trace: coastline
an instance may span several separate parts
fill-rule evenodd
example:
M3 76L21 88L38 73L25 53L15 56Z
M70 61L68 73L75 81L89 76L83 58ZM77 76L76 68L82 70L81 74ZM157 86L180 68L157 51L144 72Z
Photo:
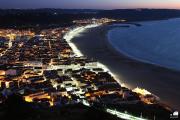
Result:
M108 44L106 33L110 29L109 26L104 25L106 26L99 26L95 28L89 29L89 28L83 31L82 30L80 35L74 36L71 41L76 47L77 49L81 51L83 55L87 56L90 58L94 58L104 65L106 65L108 70L114 75L116 79L120 80L120 83L126 83L124 84L128 86L127 87L132 89L138 86L139 87L144 88L148 90L154 94L160 97L162 101L176 109L180 109L179 107L180 105L178 101L179 94L175 91L179 88L174 87L173 91L167 88L169 87L170 89L171 85L171 81L176 82L173 84L178 84L178 82L176 81L179 77L179 72L173 71L159 67L159 66L150 65L146 63L138 62L140 61L133 60L121 54L117 53L112 46ZM167 84L162 84L161 78L162 79L166 79ZM174 97L175 95L175 100L169 99Z
M77 37L81 35L80 34L87 30L88 29L97 28L95 27L99 27L102 25L100 24L91 24L89 25L84 26L80 27L77 27L68 32L64 37L74 52L74 53L77 57L86 56L80 51L82 50L78 49L77 45L75 44L74 43L72 40ZM106 65L99 62L97 62L97 66L110 74L111 74L120 85L125 87L130 88L129 86L124 83L110 70Z
M124 24L111 24L113 25L109 25L113 27L113 29L108 30L107 34L106 32L107 38L107 40L110 45L118 52L131 59L133 59L137 61L153 65L158 66L163 68L173 70L171 71L176 71L180 72L180 69L178 63L175 62L177 61L171 62L170 60L170 62L163 60L165 61L159 61L160 58L164 58L164 56L157 57L156 54L151 54L153 53L149 52L150 54L149 57L143 57L143 55L142 56L137 54L136 56L135 52L128 52L130 51L134 51L132 50L136 51L135 47L134 50L132 45L132 49L128 51L128 49L126 49L126 48L130 48L128 46L125 48L124 46L121 46L121 48L116 45L116 42L112 42L115 41L117 39L123 39L121 38L114 38L113 40L114 34L115 31L117 33L115 28L116 28L120 29ZM178 18L173 18L175 19L163 20L156 21L147 22L148 21L142 22L138 22L136 23L143 27L144 26L148 26L149 24L157 24L157 23L165 21L163 22L171 21L169 22L175 21L180 19ZM129 27L134 27L131 23L127 24L124 25L127 25ZM167 58L169 56L165 54ZM144 53L144 56L148 56L149 55L145 55ZM158 51L153 51L154 53ZM140 54L144 52L140 52L139 54ZM122 44L124 43L123 41ZM146 29L145 31L147 31ZM123 36L122 34L121 36ZM139 34L138 36L140 36ZM130 42L129 40L128 42ZM156 45L155 47L157 47ZM152 47L151 49L153 49ZM126 47L126 44L125 45ZM137 52L138 54L138 51ZM147 54L148 52L146 53ZM153 57L154 56L156 57ZM175 64L172 64L173 63Z

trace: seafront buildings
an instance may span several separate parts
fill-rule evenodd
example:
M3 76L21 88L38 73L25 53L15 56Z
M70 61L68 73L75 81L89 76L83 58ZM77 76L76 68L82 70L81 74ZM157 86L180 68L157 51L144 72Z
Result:
M25 101L40 104L47 107L54 106L62 106L64 105L81 103L88 106L101 105L101 107L110 105L127 104L129 105L138 103L140 102L146 105L153 104L158 104L159 102L156 97L147 91L138 88L133 91L123 86L106 70L98 65L98 63L96 60L87 58L83 56L77 56L72 49L66 39L64 39L64 35L68 33L73 28L57 28L55 29L47 29L43 30L38 34L30 30L25 31L11 30L3 30L5 29L0 30L0 93L0 102L3 103L7 99L9 95L13 94L17 94L22 96ZM89 24L104 24L115 21L115 20L105 18L100 19L78 20L73 22L79 26L83 26Z

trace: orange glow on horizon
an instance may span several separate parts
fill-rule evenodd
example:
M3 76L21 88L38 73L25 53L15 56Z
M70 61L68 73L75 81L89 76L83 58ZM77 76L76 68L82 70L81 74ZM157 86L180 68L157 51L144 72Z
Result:
M163 1L164 2L160 1L155 1L151 0L153 1L144 1L140 2L134 1L135 2L130 2L127 4L119 4L115 3L115 2L106 6L108 9L124 9L129 8L129 9L133 8L131 9L138 8L147 8L152 9L150 8L154 9L152 8L159 9L180 9L180 1L175 0L171 0Z

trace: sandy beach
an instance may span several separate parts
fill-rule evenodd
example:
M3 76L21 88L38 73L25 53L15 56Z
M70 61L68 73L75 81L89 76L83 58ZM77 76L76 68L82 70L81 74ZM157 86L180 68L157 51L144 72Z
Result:
M112 28L109 26L99 26L101 27L92 28L88 29L72 39L72 41L81 52L81 53L89 58L94 58L108 67L113 73L120 81L121 82L125 83L125 85L132 89L138 86L146 89L152 93L160 97L163 102L171 106L176 109L180 110L180 101L179 103L180 97L179 89L180 81L180 72L171 70L153 65L133 60L121 54L114 49L108 42L107 37L107 31Z

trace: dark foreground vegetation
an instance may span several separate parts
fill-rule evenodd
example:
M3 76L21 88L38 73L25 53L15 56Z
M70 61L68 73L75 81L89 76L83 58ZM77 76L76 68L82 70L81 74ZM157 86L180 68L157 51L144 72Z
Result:
M121 119L114 116L103 111L104 107L102 107L102 104L94 104L94 107L88 107L81 104L68 105L64 106L52 107L48 107L45 105L32 103L28 103L23 100L21 96L17 95L12 95L2 104L0 104L0 120L13 120L11 119L18 120L121 120ZM171 112L161 106L157 105L151 105L147 106L142 103L138 103L140 104L134 104L127 105L129 104L115 105L117 104L112 105L111 104L105 106L112 109L115 109L122 112L126 112L133 115L137 116L141 116L144 118L160 120L169 120Z
M0 105L0 120L120 120L120 119L116 117L102 111L92 108L90 108L80 104L64 106L62 107L54 107L50 108L41 106L36 104L28 103L24 101L23 100L20 96L16 95L12 95L12 96L8 98L5 102L5 103Z

